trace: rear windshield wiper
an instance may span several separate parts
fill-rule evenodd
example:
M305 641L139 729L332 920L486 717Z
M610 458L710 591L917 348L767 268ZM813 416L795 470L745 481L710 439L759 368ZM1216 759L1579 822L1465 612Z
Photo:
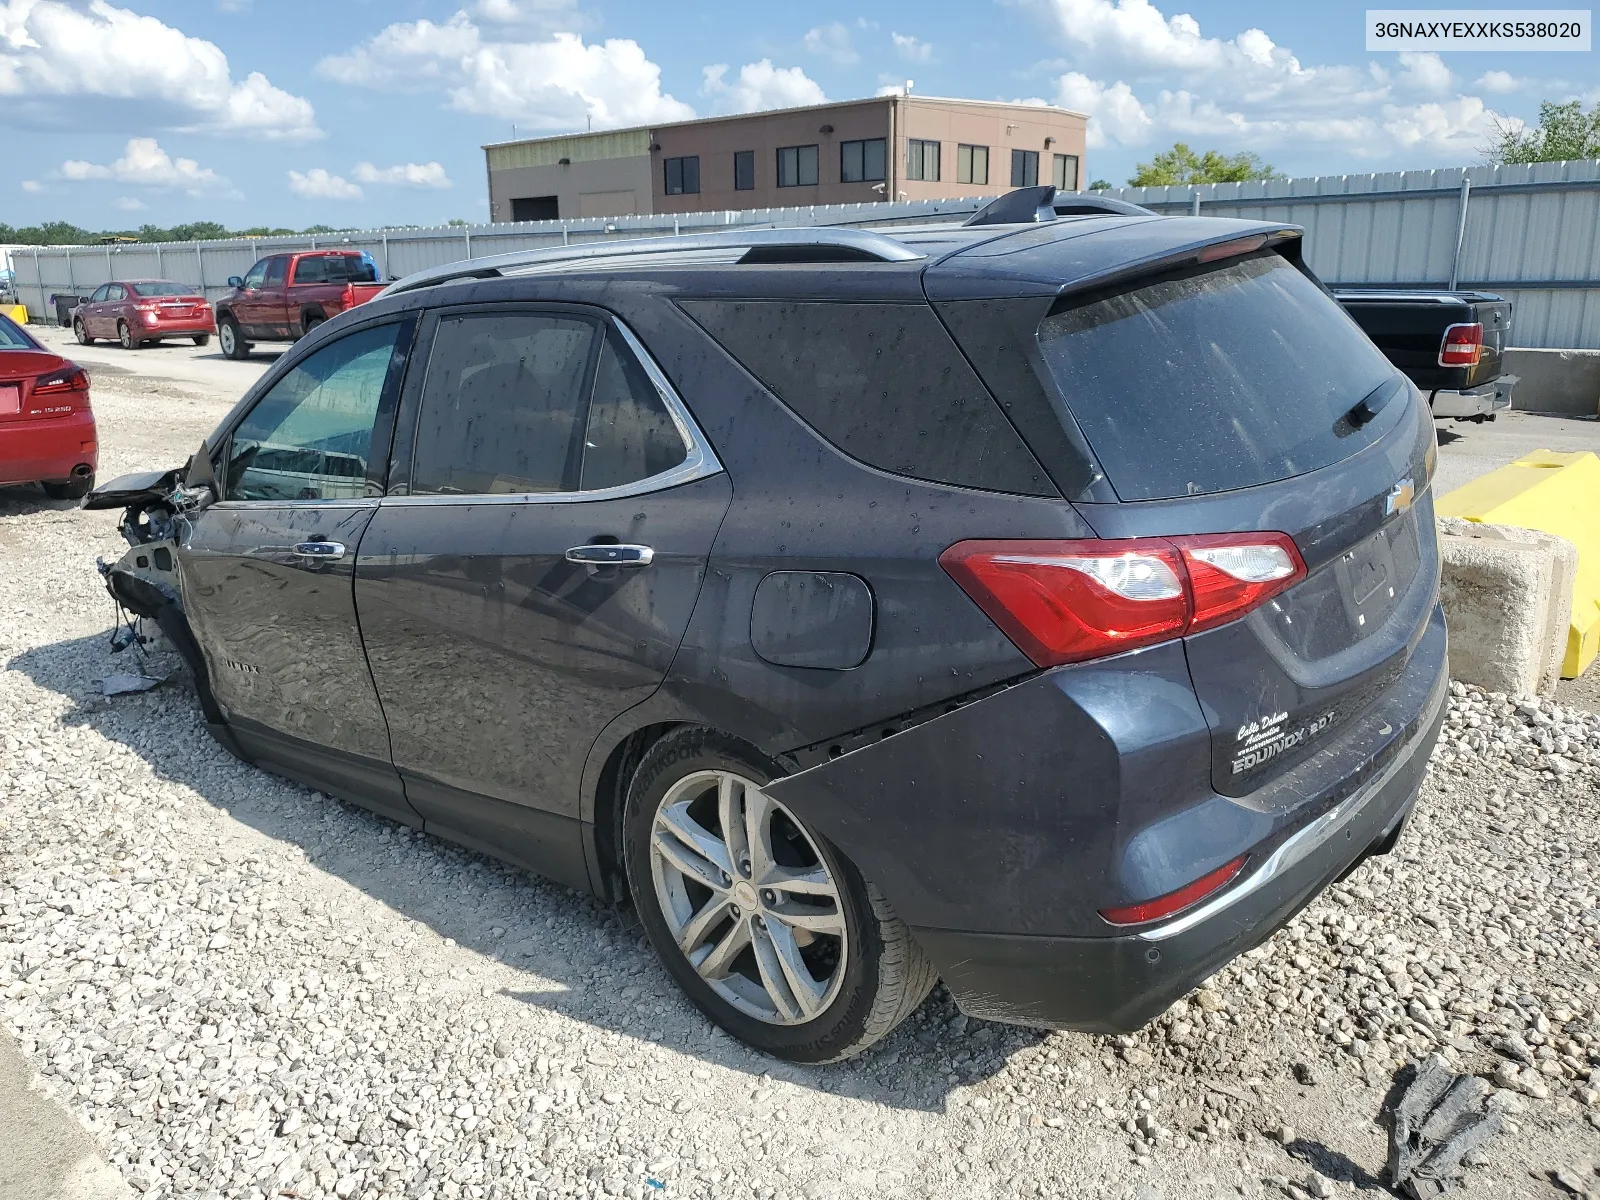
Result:
M1350 409L1343 418L1353 428L1358 429L1371 422L1402 388L1402 380L1390 380L1380 385Z

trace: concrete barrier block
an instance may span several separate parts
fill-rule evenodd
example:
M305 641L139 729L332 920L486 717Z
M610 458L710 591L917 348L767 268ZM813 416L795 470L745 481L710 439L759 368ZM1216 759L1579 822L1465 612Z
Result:
M1550 558L1550 586L1543 596L1528 596L1524 602L1531 607L1542 607L1538 681L1532 693L1546 697L1553 696L1561 674L1567 648L1573 601L1573 591L1578 565L1577 547L1564 538L1537 530L1481 523L1457 517L1439 517L1438 526L1441 537L1472 538L1539 547Z
M1504 350L1503 373L1520 376L1512 397L1513 409L1577 416L1595 416L1600 410L1600 351L1582 349L1512 348Z
M1441 533L1439 538L1443 562L1441 596L1450 630L1450 673L1453 678L1513 696L1536 696L1541 686L1547 639L1548 599L1553 573L1553 557L1546 546Z

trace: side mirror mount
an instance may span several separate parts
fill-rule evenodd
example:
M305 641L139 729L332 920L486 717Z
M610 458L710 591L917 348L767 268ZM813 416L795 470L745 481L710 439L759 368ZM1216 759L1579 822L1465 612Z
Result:
M243 278L239 276L229 276L227 282L229 287L237 289L243 287Z

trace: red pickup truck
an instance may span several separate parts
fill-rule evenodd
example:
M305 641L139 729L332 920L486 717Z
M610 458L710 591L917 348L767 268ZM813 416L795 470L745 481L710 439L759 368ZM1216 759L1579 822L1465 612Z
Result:
M234 292L214 305L220 347L229 359L247 358L254 342L295 340L325 320L376 297L385 287L372 256L357 250L320 250L272 255L258 261L243 277L233 277L228 281Z

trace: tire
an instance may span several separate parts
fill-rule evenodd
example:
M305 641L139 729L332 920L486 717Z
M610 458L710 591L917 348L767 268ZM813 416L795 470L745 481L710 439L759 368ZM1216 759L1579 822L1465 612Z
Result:
M130 326L124 321L119 321L117 327L119 343L124 350L136 350L142 348L144 341L133 336Z
M82 318L74 319L73 326L74 334L78 344L86 346L93 345L96 339L88 334L85 323Z
M311 315L304 319L302 327L302 337L310 335L312 331L325 321L325 317L318 315Z
M197 347L204 347L208 345L210 341L210 334L197 334L192 337L193 344Z
M655 951L687 997L718 1026L758 1050L799 1063L826 1063L852 1056L886 1036L918 1007L936 982L935 970L887 901L836 848L759 789L782 772L734 738L698 727L684 727L659 740L644 756L629 787L623 817L624 862L634 903ZM746 821L753 817L773 849L765 869L762 849L744 857ZM733 847L721 836L720 811L737 811ZM688 830L708 853L699 857L669 830ZM741 949L704 975L698 967L734 945ZM794 883L795 889L757 887L762 879ZM783 967L785 962L805 971L803 979ZM680 948L679 937L693 938L689 951ZM713 865L720 860L735 869L726 873ZM719 888L699 881L704 878L720 879ZM689 863L688 874L674 863Z
M234 360L243 360L248 358L251 348L250 344L244 341L234 318L229 314L221 317L218 321L219 346L227 358Z
M60 482L43 482L41 485L51 500L76 500L81 499L94 489L94 475L80 478L76 477Z

